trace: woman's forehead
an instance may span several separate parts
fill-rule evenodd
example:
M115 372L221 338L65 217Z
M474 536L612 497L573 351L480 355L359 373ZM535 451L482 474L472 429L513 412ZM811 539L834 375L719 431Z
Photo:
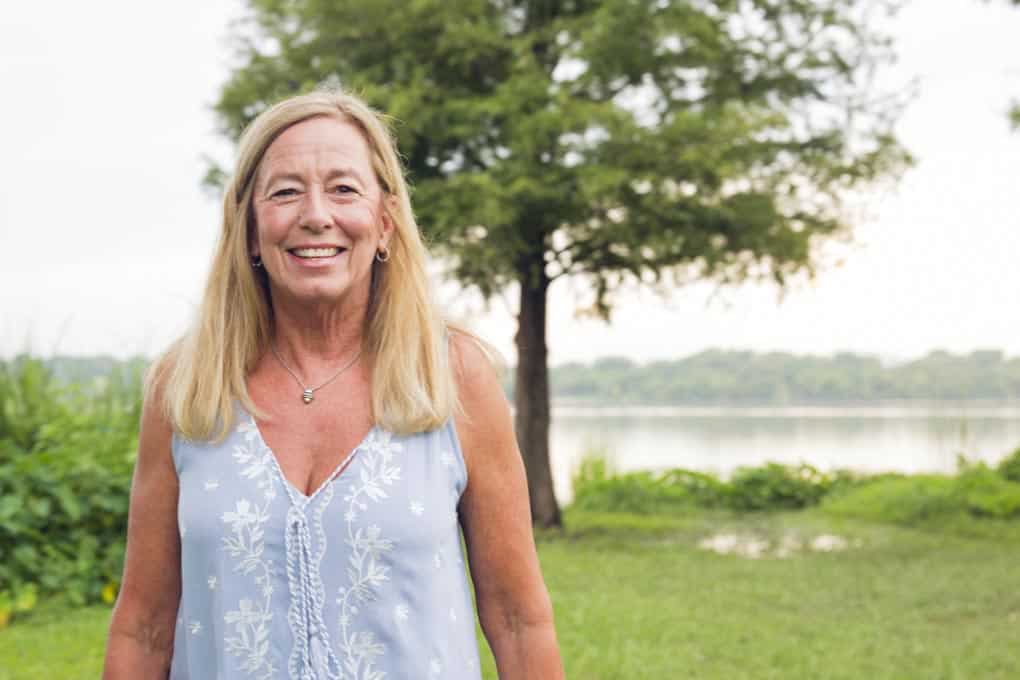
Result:
M369 146L360 129L351 123L334 118L322 116L300 122L287 128L269 145L260 164L260 175L268 177L270 173L314 170L335 173L363 175L365 179L374 173Z

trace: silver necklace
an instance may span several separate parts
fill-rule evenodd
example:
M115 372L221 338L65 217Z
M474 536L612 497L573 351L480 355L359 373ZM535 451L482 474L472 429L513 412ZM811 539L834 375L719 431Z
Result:
M338 370L333 376L321 384L313 388L306 386L296 374L284 361L275 347L275 343L271 343L270 347L274 355L281 365L295 380L303 390L302 399L305 404L310 404L314 398L314 392L330 384L353 365L360 358L361 350L345 365Z

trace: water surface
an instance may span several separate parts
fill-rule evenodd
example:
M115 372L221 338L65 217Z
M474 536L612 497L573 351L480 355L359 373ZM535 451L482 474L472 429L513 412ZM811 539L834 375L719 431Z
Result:
M551 451L554 481L560 502L570 499L570 476L586 452L602 452L619 471L660 470L678 466L728 476L738 467L772 461L784 463L806 462L826 471L842 468L868 472L954 472L958 455L994 463L1020 445L1020 404L906 404L833 407L603 407L554 405L553 409Z

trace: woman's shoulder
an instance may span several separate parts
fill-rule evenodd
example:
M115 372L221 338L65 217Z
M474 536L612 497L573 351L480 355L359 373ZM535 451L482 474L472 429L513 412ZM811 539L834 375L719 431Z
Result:
M476 334L458 325L447 324L447 332L451 368L459 392L469 392L483 388L494 383L498 384L500 379L506 370L506 364L499 352L494 346Z
M458 405L455 422L469 476L478 471L476 466L488 457L478 452L491 452L494 447L501 446L512 440L512 429L509 407L501 380L499 355L494 348L476 335L465 331L455 331L450 334L450 361L456 384Z

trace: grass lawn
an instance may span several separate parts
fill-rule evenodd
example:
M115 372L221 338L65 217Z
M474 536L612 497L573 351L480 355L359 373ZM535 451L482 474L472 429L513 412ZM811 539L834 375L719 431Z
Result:
M568 675L572 680L709 679L934 679L987 680L1020 678L1020 589L1017 574L1020 534L1016 523L978 538L840 520L812 511L736 516L700 512L677 518L567 513L568 531L541 533L538 547L556 611L559 636ZM0 632L0 680L93 680L100 675L108 607L68 610L49 604ZM840 552L800 552L786 558L749 559L699 550L697 542L720 531L779 540L794 535L803 542L824 533L846 537L852 547ZM486 660L486 679L496 678L490 658Z

